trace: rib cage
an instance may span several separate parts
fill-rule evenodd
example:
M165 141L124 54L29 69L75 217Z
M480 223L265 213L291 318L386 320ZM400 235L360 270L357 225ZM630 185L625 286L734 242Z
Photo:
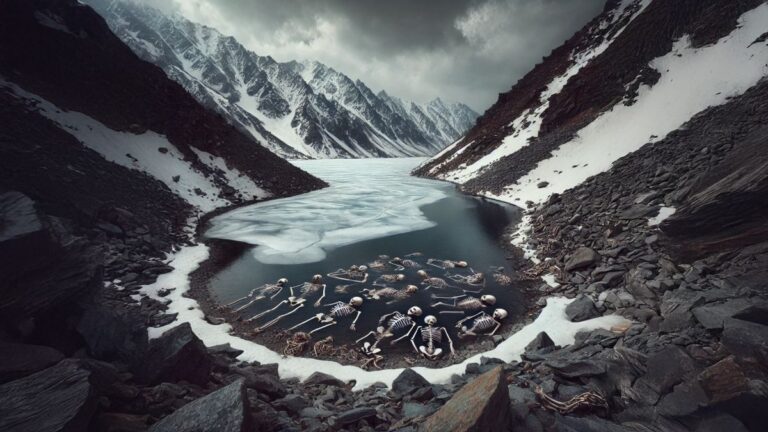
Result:
M422 328L421 333L422 342L427 343L431 346L435 344L438 344L442 342L442 333L440 330L440 328L427 326Z
M354 307L346 303L339 302L334 303L329 312L330 316L339 318L348 316L354 313L356 310Z
M470 297L463 299L456 303L456 308L463 310L474 310L483 309L484 305L481 300L473 297Z
M410 316L405 315L399 312L395 312L390 318L386 320L387 327L392 331L404 329L412 326L413 322Z
M496 325L496 321L489 315L484 313L473 320L473 324L470 330L474 332L483 331L488 330L492 328Z

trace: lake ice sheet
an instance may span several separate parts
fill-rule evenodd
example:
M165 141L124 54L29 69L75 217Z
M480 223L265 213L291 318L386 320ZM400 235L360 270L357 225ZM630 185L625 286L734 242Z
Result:
M206 236L231 240L257 245L253 250L254 258L265 264L300 264L323 261L328 251L343 246L368 240L430 228L436 225L425 216L420 207L441 200L453 186L432 180L411 177L407 174L424 159L421 158L401 159L371 159L295 161L294 164L329 183L328 188L292 197L274 200L245 207L214 218Z

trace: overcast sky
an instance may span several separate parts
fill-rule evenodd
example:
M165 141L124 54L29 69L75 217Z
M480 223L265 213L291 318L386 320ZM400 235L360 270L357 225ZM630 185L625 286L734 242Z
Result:
M383 90L406 99L425 102L439 96L445 100L464 102L481 113L495 101L498 93L506 91L535 64L602 10L605 0L172 0L179 11L189 19L214 27L226 34L234 36L259 55L270 55L279 61L298 60L318 60L352 77L361 79L376 91Z

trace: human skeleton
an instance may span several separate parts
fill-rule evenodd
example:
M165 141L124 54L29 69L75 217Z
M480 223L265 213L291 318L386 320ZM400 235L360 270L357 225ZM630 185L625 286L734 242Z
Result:
M280 293L288 282L287 278L281 278L274 284L265 284L250 291L248 295L235 300L223 306L226 307L231 307L244 300L252 299L249 302L234 310L234 312L239 312L247 308L256 302L268 298L272 299Z
M383 315L379 320L379 325L375 331L371 331L356 341L357 344L373 335L375 339L374 343L365 342L362 348L363 353L369 356L376 355L382 351L378 347L379 343L385 339L393 337L395 333L406 328L408 330L400 337L391 341L390 344L392 345L409 336L412 331L417 325L413 318L420 316L423 311L417 306L413 306L407 310L405 315L398 311Z
M403 259L399 257L395 257L389 262L394 266L396 271L401 271L407 268L413 268L418 269L422 267L419 263L413 260L409 259ZM417 256L419 255L410 254L407 256Z
M442 289L453 288L448 282L441 278L435 277L430 277L425 270L420 270L416 273L422 280L421 285L426 285L425 290L432 288Z
M496 302L496 297L492 295L483 295L479 298L460 295L461 296L447 297L442 297L432 296L433 299L446 300L452 300L452 303L449 303L441 301L432 304L431 307L451 307L457 309L456 311L442 311L439 313L462 313L466 311L475 311L483 309L488 306L493 306Z
M502 325L501 320L505 319L508 315L507 311L500 308L494 310L493 315L488 315L484 310L474 315L465 318L459 321L455 326L460 329L459 333L459 337L472 336L476 336L480 333L493 329L487 336L492 336ZM473 320L471 327L463 326L464 322L471 319Z
M286 299L281 301L272 308L261 312L248 319L248 322L257 320L263 316L270 313L287 304L290 308L294 308L289 312L281 315L269 322L269 326L273 325L285 317L290 315L303 307L308 297L322 291L322 294L314 304L315 308L319 306L326 293L326 285L322 283L322 276L316 273L313 277L311 282L305 282L301 284L290 287L290 296ZM295 294L298 289L298 296Z
M363 283L367 282L368 276L368 272L367 274L368 267L364 265L356 266L358 265L353 265L348 269L339 269L331 273L327 274L327 276L338 280L346 281L356 283Z
M473 286L485 286L485 277L484 273L480 272L476 272L470 268L471 274L467 275L453 274L448 275L448 278L453 281L461 284Z
M425 326L420 326L416 328L410 340L415 351L430 360L436 360L441 356L443 349L435 346L441 344L443 339L444 334L448 342L451 354L455 354L453 343L445 327L436 327L437 319L434 315L430 315L424 318ZM421 335L421 341L422 345L417 346L415 340L418 335Z
M441 269L449 269L458 267L460 268L464 268L468 266L468 263L465 261L459 261L449 260L435 259L431 258L427 260L427 265L429 265Z
M319 313L312 317L288 329L289 332L313 320L316 320L323 325L307 333L310 335L318 331L338 323L335 320L356 314L354 319L349 327L352 331L356 330L355 324L363 311L357 310L363 303L363 298L355 296L351 298L348 303L340 302L336 302L324 305L330 308L327 313ZM269 325L274 324L270 322ZM261 328L265 328L266 325Z
M369 299L375 300L384 299L389 299L388 304L404 300L410 297L418 291L418 287L414 285L409 285L404 289L398 289L390 287L376 288L365 289L361 292Z
M405 281L406 277L404 274L383 274L376 279L373 283L374 286L382 286L386 287L388 284Z

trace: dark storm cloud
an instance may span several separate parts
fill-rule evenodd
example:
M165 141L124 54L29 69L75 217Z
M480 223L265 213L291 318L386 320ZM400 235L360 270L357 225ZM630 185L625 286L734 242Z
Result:
M448 100L463 101L481 112L494 101L497 93L505 91L546 54L561 43L600 11L606 0L261 0L175 0L183 14L235 36L259 54L269 54L281 61L317 59L355 78L360 78L377 90L382 89L404 98L424 101L439 96Z

